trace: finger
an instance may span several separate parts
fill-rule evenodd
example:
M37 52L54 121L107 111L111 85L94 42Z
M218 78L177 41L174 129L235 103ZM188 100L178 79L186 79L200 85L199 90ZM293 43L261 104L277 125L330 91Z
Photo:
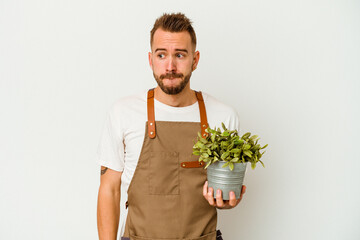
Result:
M210 187L207 195L207 199L210 205L215 206L215 203L213 195L214 192L212 191L214 191L213 188Z
M208 188L208 181L205 181L205 183L203 187L203 195L207 200Z
M244 185L242 185L242 189L241 193L244 194L246 191L246 186Z
M229 204L231 207L235 207L237 204L237 200L234 192L232 191L230 192L229 193Z
M239 203L242 199L244 194L245 194L246 190L246 186L244 185L242 185L242 187L240 196Z
M222 196L222 192L219 188L216 193L216 206L219 207L224 207L224 204Z

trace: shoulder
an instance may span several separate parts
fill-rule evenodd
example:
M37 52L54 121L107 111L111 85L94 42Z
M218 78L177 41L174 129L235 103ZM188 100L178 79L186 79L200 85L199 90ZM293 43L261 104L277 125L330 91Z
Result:
M220 114L226 116L237 116L237 113L234 107L224 103L213 96L205 92L202 92L203 94L204 101L206 105L207 110L210 112L215 112L216 114Z
M112 104L110 108L110 112L114 114L123 114L129 111L133 111L143 107L146 103L146 96L147 90L143 90L133 94L126 96L121 97L115 100Z
M132 122L136 121L143 120L146 114L146 92L145 90L127 96L121 97L117 99L113 102L108 110L108 120L110 123L118 128L125 128Z
M227 128L240 130L240 123L238 114L234 107L224 103L213 96L209 94L203 92L203 96L205 104L208 120L210 127L214 128L215 127L220 127L222 122L223 123L228 127Z

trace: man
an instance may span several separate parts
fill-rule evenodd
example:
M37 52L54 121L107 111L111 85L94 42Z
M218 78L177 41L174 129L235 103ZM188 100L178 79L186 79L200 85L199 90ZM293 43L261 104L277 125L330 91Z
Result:
M217 209L227 209L235 207L240 201L245 191L244 185L240 198L236 199L232 191L227 202L222 199L221 191L217 191L215 200L213 189L208 187L206 180L206 171L192 152L192 146L199 132L206 137L206 127L220 126L222 121L230 129L239 129L239 122L236 112L230 107L218 101L208 94L191 90L189 80L199 61L199 51L196 51L196 36L189 19L179 12L178 14L165 14L157 19L151 32L151 51L148 55L149 63L158 86L154 89L119 99L110 110L99 147L99 163L101 167L101 180L98 197L98 231L100 240L116 240L120 213L120 186L127 192L129 196L121 196L126 198L125 218L121 220L121 239L194 239L209 240L222 239L220 231L216 229L217 221Z

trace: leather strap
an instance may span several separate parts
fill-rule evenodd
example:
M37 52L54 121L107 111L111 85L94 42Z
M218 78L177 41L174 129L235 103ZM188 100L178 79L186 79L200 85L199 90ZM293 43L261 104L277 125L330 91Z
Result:
M209 135L207 132L204 131L208 128L208 124L206 110L203 98L202 93L201 91L195 91L199 106L200 117L201 129L201 135L204 139L205 138ZM202 161L196 161L192 162L182 162L181 165L184 168L195 168L202 167L205 163Z
M148 134L151 139L155 138L156 136L155 121L154 100L154 88L148 90L147 103L148 125ZM200 114L201 132L202 137L205 138L208 136L208 133L204 130L208 128L208 125L206 111L205 106L201 91L195 91L196 97L198 101Z
M150 89L149 89L147 97L147 105L148 123L147 121L148 127L148 133L149 137L153 139L156 135L155 123L155 119L154 102L154 88Z
M195 91L199 106L200 115L201 129L201 134L203 138L206 138L208 135L208 133L204 130L208 128L208 124L206 112L205 106L201 91Z
M181 167L186 168L197 168L201 167L205 164L202 160L201 162L197 161L192 161L190 162L183 162L181 163Z

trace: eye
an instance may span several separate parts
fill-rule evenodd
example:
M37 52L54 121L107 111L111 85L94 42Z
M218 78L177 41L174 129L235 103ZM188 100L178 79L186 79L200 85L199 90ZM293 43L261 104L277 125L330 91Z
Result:
M181 58L185 56L181 53L177 53L176 56L177 57Z
M164 58L165 56L165 55L161 53L157 55L159 58Z

